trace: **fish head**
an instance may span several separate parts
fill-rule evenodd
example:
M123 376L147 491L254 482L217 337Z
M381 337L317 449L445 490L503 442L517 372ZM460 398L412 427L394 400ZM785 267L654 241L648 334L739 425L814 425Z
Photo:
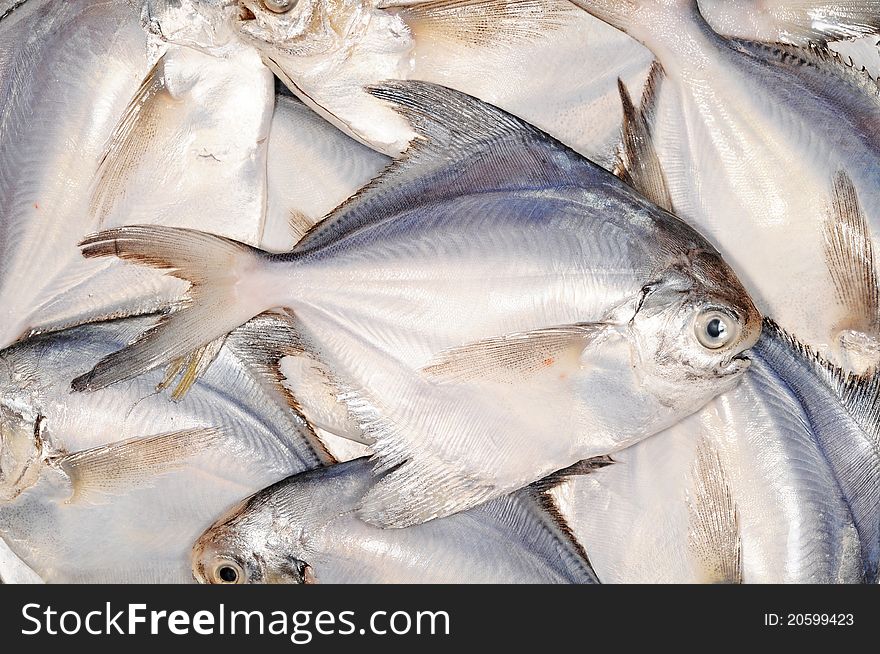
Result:
M292 92L326 119L362 143L393 156L401 153L408 145L414 134L407 121L385 103L367 92L365 87L390 79L405 79L411 66L412 35L403 18L380 8L378 0L240 0L239 31L243 39L256 47L266 64Z
M241 43L235 26L239 11L237 0L147 0L142 11L142 21L148 33L155 37L156 45L166 43L190 47L203 52L221 55L231 47L235 48Z
M196 542L192 551L192 573L196 581L203 584L312 584L317 582L311 567L290 550L296 541L281 537L278 529L274 528L271 516L260 510L250 510L260 501L259 494L235 507L202 535Z
M13 500L25 490L37 482L42 467L44 446L43 434L45 422L42 416L31 416L27 411L3 401L0 405L0 502L9 502Z
M742 286L717 253L696 251L688 254L687 261L677 261L643 287L641 294L614 316L612 334L599 339L584 354L581 383L584 396L591 397L596 427L614 435L610 447L625 447L669 427L701 407L714 397L734 387L750 363L745 352L757 342L761 328L761 317Z
M635 314L629 324L630 337L637 344L635 350L645 387L666 407L688 406L697 408L715 396L735 386L740 376L750 366L746 351L757 342L761 332L762 318L749 296L733 272L716 251L697 249L689 252L685 260L670 267L654 282L646 286Z

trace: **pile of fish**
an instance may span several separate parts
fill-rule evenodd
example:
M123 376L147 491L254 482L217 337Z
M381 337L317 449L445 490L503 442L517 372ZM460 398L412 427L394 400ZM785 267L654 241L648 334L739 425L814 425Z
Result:
M880 0L6 0L0 3L0 459L0 581L15 582L264 583L878 583L880 557Z

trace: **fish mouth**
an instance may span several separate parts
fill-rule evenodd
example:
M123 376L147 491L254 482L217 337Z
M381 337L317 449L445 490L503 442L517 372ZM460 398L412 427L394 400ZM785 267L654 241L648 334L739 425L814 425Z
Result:
M745 352L741 352L723 361L719 365L719 370L720 376L729 376L741 373L748 369L751 364L751 359Z

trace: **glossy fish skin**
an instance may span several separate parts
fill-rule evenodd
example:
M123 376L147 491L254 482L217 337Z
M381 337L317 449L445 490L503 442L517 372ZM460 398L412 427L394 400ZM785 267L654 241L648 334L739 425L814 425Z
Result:
M332 126L299 101L283 95L276 96L267 156L267 187L268 191L265 226L261 243L263 249L275 252L289 251L307 230L381 172L390 159L359 143Z
M732 37L773 43L782 42L800 45L836 40L849 40L868 34L876 34L880 27L880 2L872 0L699 0L699 6L702 13L717 32Z
M811 50L726 39L711 29L692 0L639 0L624 10L609 0L578 0L578 5L620 27L652 49L666 72L656 105L655 142L671 193L675 211L709 238L742 279L761 311L836 363L858 372L870 368L878 358L877 311L874 300L846 299L846 294L873 296L873 289L860 290L861 281L877 275L863 264L873 258L880 221L880 94L874 81L817 48ZM869 233L865 247L855 238L845 254L832 263L826 236L842 219L831 214L839 175L850 178Z
M0 584L38 584L42 583L40 577L24 564L8 547L0 537Z
M272 256L200 233L134 227L96 235L83 243L86 257L111 255L175 268L180 276L200 280L190 291L196 300L130 348L107 358L73 384L76 390L87 391L139 373L220 336L258 312L277 306L294 310L305 346L334 373L329 382L364 428L385 470L404 463L373 490L363 509L377 524L404 526L451 513L520 488L574 462L620 449L672 424L736 382L747 364L741 355L758 337L761 319L729 268L695 231L643 199L616 178L526 124L468 96L429 84L400 82L375 89L424 129L424 137L403 161L310 232L291 254ZM717 345L701 344L700 320L714 315L725 332ZM496 424L510 425L504 439L496 437ZM427 489L443 483L443 496Z
M878 458L864 446L865 434L851 410L847 410L813 365L814 359L770 323L750 355L753 362L740 385L715 399L700 411L666 431L614 456L615 464L586 477L572 479L560 493L559 502L603 583L856 583L873 579L875 548L863 537L876 538L876 529L866 535L864 510L854 503L853 489L840 483L841 465L853 470L869 465L876 475ZM717 550L696 545L691 535L699 529L694 505L701 502L708 516L725 515L712 494L700 495L695 471L701 447L717 455L735 511L735 537L740 541L740 576L726 579L719 571L732 569ZM868 502L875 502L880 476L874 476L874 488L863 487Z
M62 3L28 0L0 22L0 82L6 102L0 115L0 155L6 163L0 175L0 298L3 320L0 326L0 348L30 333L54 330L108 317L149 313L165 306L181 289L173 281L127 265L82 261L75 244L88 232L133 221L197 227L254 244L260 244L266 203L266 146L274 97L271 73L263 66L258 54L227 30L225 43L215 33L184 34L166 17L143 13L149 27L161 23L171 34L150 34L142 24L142 2L77 0Z
M401 153L413 132L395 116L361 89L389 79L430 81L473 95L526 119L606 168L612 167L621 110L615 87L618 77L633 88L643 85L653 59L651 52L595 19L579 14L561 0L476 0L469 2L434 0L311 0L288 4L288 11L271 11L259 0L242 0L239 27L243 40L261 50L267 65L305 102L339 128L380 151L395 156ZM704 2L707 19L721 33L742 38L799 44L867 33L877 24L873 2L800 2L794 7L789 3L746 0ZM577 62L578 74L571 75L572 62ZM476 67L487 74L473 74Z
M763 339L755 349L756 356L800 399L806 415L852 514L860 539L866 579L871 583L877 583L880 564L880 419L877 400L880 378L876 371L859 376L837 369L787 335L776 330L764 330L770 332L771 338Z
M162 379L161 372L90 395L69 394L69 379L99 356L124 344L155 319L146 317L90 325L32 339L0 353L0 373L3 422L0 426L0 535L17 555L47 582L189 582L189 550L194 539L232 502L268 484L329 460L316 448L305 424L292 413L283 398L264 386L264 377L251 364L238 339L252 337L231 335L212 367L181 402L172 404L154 389ZM115 482L104 473L93 480L72 455L129 439L208 427L224 430L207 442L194 441L201 448L179 461L171 461L152 478L145 478L138 466ZM82 487L82 483L97 483L97 488ZM123 469L130 457L119 460Z
M621 112L614 93L618 75L634 86L643 83L651 61L649 52L596 21L580 15L562 0L479 0L472 2L427 2L360 0L305 0L290 5L289 11L277 13L267 9L260 0L241 0L242 16L238 26L243 40L262 51L265 63L298 97L337 127L378 151L395 157L404 151L414 132L406 122L362 89L387 80L417 79L445 85L481 98L530 121L601 164L611 166ZM582 74L573 77L567 70L573 57L582 60ZM489 74L474 74L475 65ZM583 48L589 48L590 56L582 57Z
M382 530L359 520L355 511L360 498L375 482L368 459L360 459L321 470L293 476L255 494L230 510L199 538L193 548L193 575L200 583L231 583L221 578L220 568L234 569L237 583L597 583L579 549L535 497L538 492L527 489L460 514L403 530Z
M83 263L76 251L77 240L97 225L88 220L88 191L98 161L115 124L149 66L143 33L136 13L123 3L97 3L78 0L62 3L42 3L31 0L0 22L0 93L6 99L0 112L0 156L4 163L0 172L0 346L8 345L43 322L39 316L43 304L51 304L83 278L108 266ZM56 323L74 322L89 300L84 296L79 306L46 311ZM122 272L117 281L123 284L133 281ZM154 275L139 276L154 280L153 293L160 288ZM114 298L103 298L111 306ZM23 31L32 36L22 40Z

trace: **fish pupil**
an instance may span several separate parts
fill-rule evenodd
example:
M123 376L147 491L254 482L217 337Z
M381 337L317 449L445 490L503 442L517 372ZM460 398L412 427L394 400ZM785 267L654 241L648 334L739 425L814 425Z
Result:
M238 575L237 571L233 568L229 566L223 566L219 569L218 573L221 580L228 583L233 583L237 581Z
M723 321L718 318L714 318L706 325L707 334L713 339L718 339L722 337L726 334L727 328Z

